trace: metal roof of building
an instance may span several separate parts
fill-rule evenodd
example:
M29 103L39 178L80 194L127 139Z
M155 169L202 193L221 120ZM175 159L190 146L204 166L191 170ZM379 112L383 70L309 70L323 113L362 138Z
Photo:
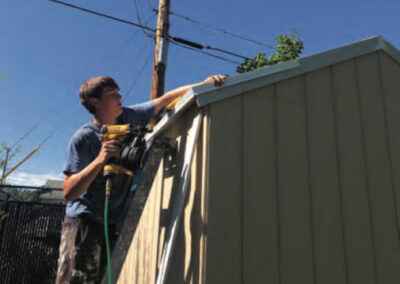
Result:
M155 134L168 127L175 117L195 102L198 107L202 107L243 93L250 90L262 87L312 71L354 58L381 50L385 52L395 60L400 63L400 51L380 36L375 36L337 48L306 57L273 65L260 68L256 70L232 76L226 79L223 87L217 87L209 85L200 86L193 88L193 90L183 97L181 101L174 110L167 113L154 129Z
M227 79L223 87L218 88L211 86L201 86L194 88L192 93L198 106L201 107L233 96L238 95L250 90L262 87L293 77L350 59L381 50L387 53L397 61L400 62L400 51L380 36L368 38L351 44L306 57L270 66L266 66L253 71L233 76Z

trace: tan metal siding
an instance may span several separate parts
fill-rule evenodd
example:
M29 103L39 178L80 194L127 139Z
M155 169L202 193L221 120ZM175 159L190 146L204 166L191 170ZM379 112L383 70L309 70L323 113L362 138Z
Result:
M208 240L207 247L207 274L206 283L212 284L227 283L242 283L242 269L243 265L242 248L242 224L243 220L242 207L242 175L243 171L242 164L242 96L210 105L210 119L209 172L208 219L207 236Z
M400 219L400 65L387 55L380 51L350 60L208 105L193 163L191 189L168 283L268 283L275 284L398 283L400 279ZM154 182L151 199L140 229L131 246L122 283L153 283L165 240L166 226L169 222L179 166L172 177L167 177L163 163ZM183 151L184 137L195 112L194 108L189 110L168 133L180 143L178 160Z
M306 124L304 76L277 83L276 107L277 117L277 126L278 176L280 223L281 230L280 234L281 238L281 283L314 283L313 252L311 228L311 207L308 176L308 168Z
M243 135L243 168L244 172L243 191L243 276L244 283L279 283L280 258L279 254L280 240L278 202L277 172L276 165L276 146L275 123L276 119L275 108L276 95L274 86L260 89L253 92L244 94L243 107L243 122L244 126Z
M340 189L342 194L343 212L345 223L346 260L347 260L348 281L351 283L375 283L376 273L375 274L376 265L375 260L374 241L372 233L373 227L371 213L371 200L368 185L366 180L364 146L359 104L355 65L353 60L336 65L332 69L334 104L337 133L337 148L339 164L339 171Z
M329 68L325 68L319 71L310 73L305 76L306 92L307 124L307 130L309 154L309 163L310 179L309 183L312 196L312 209L315 273L315 283L322 283L331 284L340 283L346 283L346 272L344 238L343 228L344 224L341 207L341 197L339 185L337 153L335 140L336 136L333 106L331 73Z
M159 168L144 210L136 231L133 237L129 250L118 279L118 283L154 283L154 277L156 269L156 260L155 256L157 247L159 220L159 208L158 204L160 199L160 191L158 189L163 178L163 165L162 162Z
M387 130L385 126L384 104L383 102L381 78L379 63L379 53L374 54L363 56L355 60L357 75L356 82L358 82L359 88L358 92L360 104L364 145L364 156L366 168L366 180L370 196L372 221L376 263L377 283L398 283L400 279L400 270L398 269L400 264L400 254L394 250L399 244L397 222L393 192L393 178L390 163L390 158L388 150Z

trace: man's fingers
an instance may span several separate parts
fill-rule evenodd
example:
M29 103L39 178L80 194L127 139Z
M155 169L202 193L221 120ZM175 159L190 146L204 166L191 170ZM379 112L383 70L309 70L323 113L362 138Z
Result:
M221 75L216 75L215 77L214 75L215 85L218 86L223 85L224 81L224 77Z
M222 85L224 84L224 80L228 77L226 75L218 74L219 75L214 75L213 77L215 85L218 86Z

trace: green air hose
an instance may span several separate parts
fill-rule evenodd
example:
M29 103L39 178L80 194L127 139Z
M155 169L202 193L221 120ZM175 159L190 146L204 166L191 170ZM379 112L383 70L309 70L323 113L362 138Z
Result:
M112 279L113 279L112 275L111 262L111 253L109 239L108 224L109 202L111 190L111 181L110 177L108 177L106 183L105 205L104 208L104 232L106 245L107 265L107 282L108 284L112 284Z

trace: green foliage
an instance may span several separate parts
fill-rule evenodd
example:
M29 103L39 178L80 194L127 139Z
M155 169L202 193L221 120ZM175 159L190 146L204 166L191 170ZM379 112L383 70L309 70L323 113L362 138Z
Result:
M277 42L274 53L267 57L265 53L261 52L257 54L254 58L249 59L245 59L243 63L238 66L236 70L239 73L243 73L254 70L267 65L273 65L278 63L296 59L300 56L304 48L303 42L299 38L296 34L282 35L284 34L277 36L276 40Z

